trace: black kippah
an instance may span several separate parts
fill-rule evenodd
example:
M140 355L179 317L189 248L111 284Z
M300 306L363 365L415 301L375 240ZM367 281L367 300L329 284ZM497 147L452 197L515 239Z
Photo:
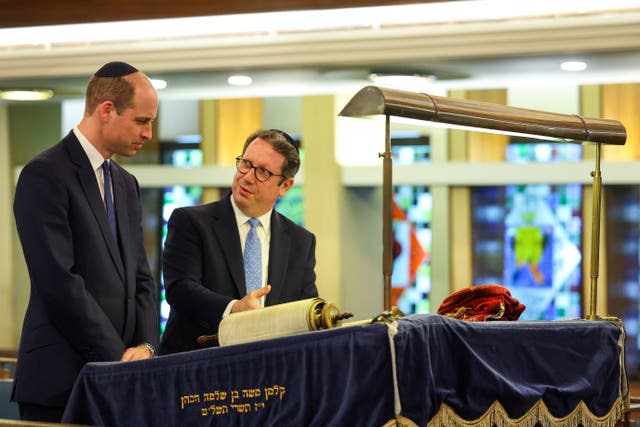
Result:
M281 130L277 129L270 129L270 130L278 133L294 147L299 154L299 141L294 140L289 134Z
M124 62L114 61L115 62L110 62L102 66L95 74L96 77L122 77L140 71L132 66Z

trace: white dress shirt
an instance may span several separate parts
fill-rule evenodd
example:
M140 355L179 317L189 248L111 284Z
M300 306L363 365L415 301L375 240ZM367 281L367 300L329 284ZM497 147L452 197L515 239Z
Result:
M259 224L256 229L261 245L262 274L261 275L263 286L267 284L268 268L270 241L270 223L272 208L269 211L258 218ZM235 216L241 243L242 253L244 253L245 244L250 228L248 221L251 217L244 214L237 206L231 195L231 203ZM238 300L232 300L226 308L223 314L223 318L230 314L232 305ZM259 299L263 307L265 298L263 297Z
M101 198L104 205L104 175L102 165L106 159L101 155L98 151L88 140L77 127L73 127L73 132L79 141L90 162L91 166L94 171L100 192ZM111 193L113 195L113 187Z

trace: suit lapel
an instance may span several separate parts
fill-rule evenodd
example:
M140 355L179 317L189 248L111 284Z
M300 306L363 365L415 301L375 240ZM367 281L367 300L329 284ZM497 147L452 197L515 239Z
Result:
M281 219L274 208L271 217L271 232L269 253L268 282L273 287L267 297L267 302L275 301L279 301L283 290L285 274L287 270L290 248L290 237L286 225Z
M124 281L124 271L120 254L117 242L112 233L109 224L104 204L101 199L95 173L92 169L88 159L75 135L71 132L64 140L73 163L77 165L77 174L79 181L89 205L95 217L106 243L112 259L116 267L119 274Z
M246 292L244 274L244 269L241 245L238 231L238 227L229 196L219 202L212 205L212 225L214 233L218 241L230 270L233 281L239 295L243 296Z

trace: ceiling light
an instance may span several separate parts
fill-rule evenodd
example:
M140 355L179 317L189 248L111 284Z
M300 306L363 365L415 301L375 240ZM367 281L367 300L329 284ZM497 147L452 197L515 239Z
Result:
M54 96L54 91L47 89L7 89L5 90L0 90L0 99L15 101L35 101L46 100Z
M435 78L433 75L428 75L417 73L384 73L372 72L369 76L369 78L375 85L394 89L418 92L425 91L428 86L434 82Z
M250 76L244 75L232 75L227 79L227 83L232 86L248 86L252 84L252 79Z
M154 88L158 90L164 89L167 87L167 83L165 80L157 79L150 79L151 82Z
M455 22L478 22L484 20L499 20L596 13L605 11L618 12L637 8L637 0L579 0L524 2L515 2L511 0L470 0L453 2L432 2L421 4L393 5L352 8L320 9L237 14L107 22L7 28L0 28L0 46L41 46L49 48L59 45L95 43L115 43L133 40L159 40L211 36L243 35L253 37L260 34L268 35L325 30L368 28L375 29L392 26L441 24Z
M586 69L587 68L587 64L585 62L581 61L564 61L566 62L562 62L560 66L561 70L566 71L582 71Z

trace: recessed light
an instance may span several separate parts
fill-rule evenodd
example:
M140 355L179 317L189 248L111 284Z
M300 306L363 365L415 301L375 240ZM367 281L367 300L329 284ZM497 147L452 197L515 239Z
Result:
M250 76L244 75L233 75L229 77L228 76L227 82L229 85L236 86L248 86L252 84L252 79Z
M435 76L417 73L385 73L371 72L368 78L376 85L396 89L414 91L419 91L423 90L435 81Z
M158 90L164 89L167 87L167 83L165 80L157 79L150 79L151 82L154 88Z
M45 89L7 89L5 90L0 90L0 99L15 101L37 101L50 99L54 94L53 90Z
M582 61L564 61L566 62L562 62L560 66L561 70L566 71L581 71L586 70L587 66L586 62Z

